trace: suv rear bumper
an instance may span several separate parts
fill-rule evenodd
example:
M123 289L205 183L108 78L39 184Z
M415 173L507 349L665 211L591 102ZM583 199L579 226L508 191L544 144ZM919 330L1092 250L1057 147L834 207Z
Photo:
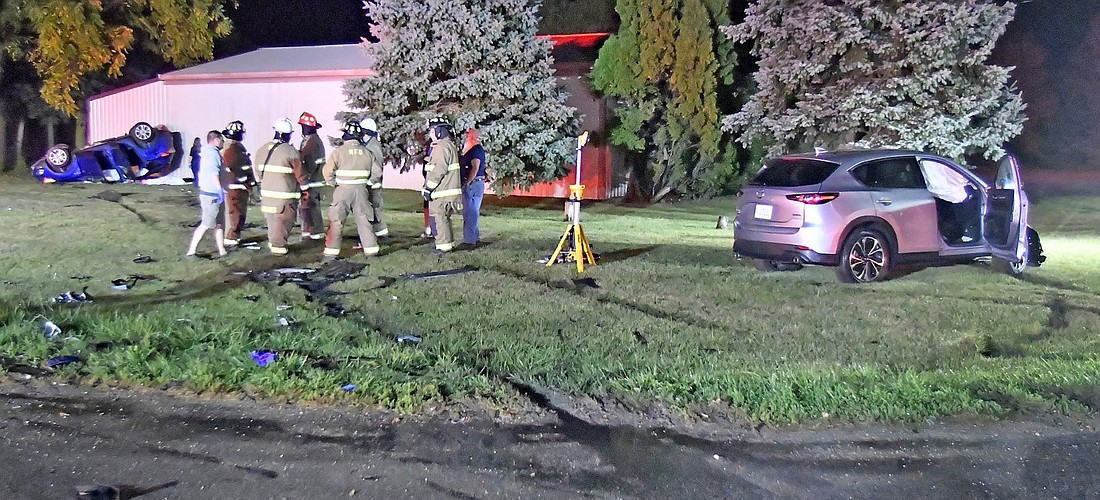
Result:
M822 254L806 248L787 244L773 243L735 239L732 252L746 257L781 262L788 262L834 266L839 265L838 255Z

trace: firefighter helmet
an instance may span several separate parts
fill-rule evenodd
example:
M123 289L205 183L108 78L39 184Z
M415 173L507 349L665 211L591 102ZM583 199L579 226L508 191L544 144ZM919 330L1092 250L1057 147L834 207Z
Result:
M427 128L429 132L435 132L436 136L440 139L450 136L451 126L441 118L436 118L438 119L428 121Z
M317 121L315 116L307 112L303 112L299 118L299 124L308 126L316 128L321 128L321 126Z
M364 119L360 122L364 130L370 132L377 134L378 130L377 125L374 119L369 117Z
M289 119L284 117L278 120L274 123L273 128L276 132L284 134L289 134L293 133L293 125Z
M223 131L223 135L231 139L236 140L240 140L242 137L245 130L243 122L236 120L231 122L227 125Z
M358 120L351 119L346 121L342 127L342 131L350 135L357 137L362 137L363 133L363 128Z

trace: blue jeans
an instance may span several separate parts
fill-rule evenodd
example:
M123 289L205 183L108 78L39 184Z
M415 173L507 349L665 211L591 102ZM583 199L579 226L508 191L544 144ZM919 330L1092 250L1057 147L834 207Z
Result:
M463 242L467 244L475 244L480 241L479 220L479 213L484 195L485 187L484 177L479 176L468 186L464 187L463 192L463 206L462 210L463 222Z

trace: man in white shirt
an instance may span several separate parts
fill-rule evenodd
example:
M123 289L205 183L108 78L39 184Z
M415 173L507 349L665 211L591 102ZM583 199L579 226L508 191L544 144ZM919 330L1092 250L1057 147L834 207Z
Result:
M223 135L217 131L209 131L207 137L207 143L201 148L198 174L196 178L202 214L200 224L193 233L188 250L185 256L193 258L199 243L208 229L214 228L215 243L220 257L226 254L224 243L224 212L222 208L225 198L225 189L222 178L223 161L220 150L223 145Z

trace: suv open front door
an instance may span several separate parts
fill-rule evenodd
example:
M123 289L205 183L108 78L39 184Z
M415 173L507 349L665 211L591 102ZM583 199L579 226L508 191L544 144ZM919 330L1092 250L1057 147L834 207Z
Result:
M1017 161L1012 155L1006 155L999 161L996 179L988 191L986 199L986 208L983 227L983 235L988 244L995 259L1000 259L1008 263L1013 274L1020 274L1027 265L1027 231L1029 207L1026 195L1023 190Z

